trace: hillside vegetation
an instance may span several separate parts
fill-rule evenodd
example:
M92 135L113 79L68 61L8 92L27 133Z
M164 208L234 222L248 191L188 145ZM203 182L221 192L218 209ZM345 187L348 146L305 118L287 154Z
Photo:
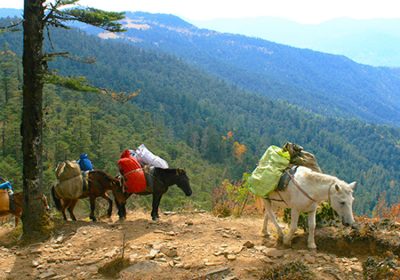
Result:
M172 54L229 82L248 90L255 91L272 98L286 100L323 115L354 117L374 122L400 125L400 77L397 72L388 68L379 68L358 64L343 56L332 55L304 49L295 48L260 39L197 28L179 18L172 15L141 13L126 13L127 19L124 26L129 30L118 37L136 46ZM99 34L101 30L85 27L84 30L94 34Z
M387 202L391 204L398 202L399 186L400 130L386 126L372 125L361 121L332 118L308 112L282 101L273 101L260 94L246 92L194 67L175 57L158 52L145 50L122 43L101 40L78 31L52 31L52 43L57 51L67 50L77 55L96 57L97 61L95 65L87 65L68 60L60 60L51 65L65 75L85 75L97 86L130 92L141 88L141 94L133 100L133 104L119 104L103 96L68 91L50 86L46 90L45 172L48 183L52 182L54 165L60 160L77 158L81 152L88 152L97 168L104 169L112 173L116 171L115 163L121 150L144 143L153 151L168 160L172 166L187 168L194 187L193 203L208 209L211 205L211 190L220 184L225 177L235 180L241 177L243 172L251 172L267 147L272 144L281 145L286 141L299 143L316 155L324 172L335 175L349 182L358 181L360 185L356 192L355 210L359 213L370 214L380 196L384 195ZM22 162L18 135L20 102L18 69L19 65L18 55L21 49L19 32L0 35L0 46L6 43L17 55L2 52L0 59L8 67L2 67L1 78L2 107L7 109L2 111L4 138L0 167L5 176L18 181ZM184 198L173 191L163 204L179 206L173 202ZM238 144L245 145L247 151L239 156L234 152ZM6 100L6 92L11 92L13 97Z

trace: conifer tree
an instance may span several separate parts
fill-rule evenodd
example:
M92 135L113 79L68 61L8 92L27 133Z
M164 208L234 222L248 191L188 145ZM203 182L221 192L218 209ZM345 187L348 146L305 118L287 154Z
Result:
M84 8L76 6L80 0L57 0L53 1L37 0L24 0L23 35L23 106L21 130L23 157L23 185L24 195L23 230L24 236L41 235L45 234L50 223L49 218L40 200L43 190L43 170L42 156L43 146L42 141L43 119L43 87L47 74L47 61L58 56L66 56L66 53L49 53L45 54L43 50L44 32L49 32L49 27L63 28L68 29L68 21L78 21L99 27L112 32L124 31L117 21L123 18L123 13L107 12L92 8Z

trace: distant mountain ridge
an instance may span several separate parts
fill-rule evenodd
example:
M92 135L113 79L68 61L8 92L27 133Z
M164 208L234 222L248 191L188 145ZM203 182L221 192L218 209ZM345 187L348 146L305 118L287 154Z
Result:
M369 122L390 124L400 126L400 70L381 67L373 67L358 64L343 56L331 55L304 49L295 48L259 39L213 31L199 28L173 15L155 14L140 12L127 12L124 24L128 31L123 34L114 35L95 28L79 25L82 29L103 39L121 39L140 47L164 52L178 57L246 90L258 92L274 99L281 99L301 106L306 109L323 115L362 119Z
M344 55L360 63L376 66L400 67L400 19L375 19L361 20L346 18L339 18L316 24L303 24L284 19L269 17L257 17L255 18L229 19L219 19L204 21L193 21L194 25L222 32L227 32L261 38L279 43L301 48L308 48L313 50L336 54Z
M85 28L85 30L102 38L117 38L125 40L139 47L162 51L174 55L246 90L255 91L275 99L282 99L299 105L314 112L326 115L358 118L377 123L387 123L400 126L400 76L397 70L380 67L379 68L358 64L343 56L332 55L304 49L299 49L259 39L238 35L222 33L204 29L200 29L175 16L169 15L126 12L127 18L124 22L127 32L117 36L110 37L105 33L97 29Z

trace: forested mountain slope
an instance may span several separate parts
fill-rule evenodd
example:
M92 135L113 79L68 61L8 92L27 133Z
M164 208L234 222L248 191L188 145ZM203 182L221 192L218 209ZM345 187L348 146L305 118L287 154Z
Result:
M225 33L221 33L198 28L172 15L140 13L126 13L125 27L129 29L126 33L113 37L92 28L82 28L88 32L97 34L102 38L121 38L137 46L158 50L175 55L245 89L258 92L274 99L281 99L298 104L308 109L325 115L355 117L374 122L400 125L400 77L398 73L388 68L379 68L358 64L343 56L332 55L304 49L295 48L259 39Z
M105 161L100 165L111 169L121 149L141 142L150 143L154 151L174 163L182 163L197 178L196 189L201 192L194 198L206 206L212 188L225 177L239 178L243 172L252 171L263 152L270 144L281 145L288 140L301 144L308 150L315 153L324 171L349 181L357 180L361 184L356 193L356 209L358 213L370 213L384 190L386 200L392 203L398 201L400 176L398 172L400 153L399 145L400 129L368 124L361 121L330 118L307 112L285 102L272 101L262 95L246 92L191 66L176 58L158 52L148 51L114 41L107 41L88 36L81 31L52 31L52 41L56 51L68 50L77 55L96 57L97 63L93 65L82 64L69 60L59 60L52 65L65 74L84 75L96 85L123 91L132 91L139 88L143 92L132 102L136 105L119 105L92 95L84 96L68 93L63 94L62 105L49 104L48 109L57 111L72 106L66 117L51 114L47 117L52 121L58 120L58 127L68 127L69 137L59 135L49 143L60 143L69 157L79 153L81 147L73 147L71 143L80 143L79 125L87 125L92 120L101 121L107 127L95 126L107 140L83 148L94 153L103 153L108 156L103 159L103 154L96 155L95 159ZM20 53L20 33L10 33L0 36L0 46L7 42L11 48ZM246 145L247 151L240 159L233 156L235 140ZM82 115L82 122L70 121ZM233 131L233 137L225 137L228 131ZM22 162L14 158L16 167ZM96 134L90 134L90 139L96 139ZM101 115L90 113L92 109ZM13 157L11 151L4 154ZM77 101L84 98L84 102Z

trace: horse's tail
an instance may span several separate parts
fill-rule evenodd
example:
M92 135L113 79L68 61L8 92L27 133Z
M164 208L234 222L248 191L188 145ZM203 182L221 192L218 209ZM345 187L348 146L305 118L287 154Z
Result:
M61 211L62 209L61 201L57 196L55 192L55 189L54 184L51 189L51 193L55 204L57 210Z

